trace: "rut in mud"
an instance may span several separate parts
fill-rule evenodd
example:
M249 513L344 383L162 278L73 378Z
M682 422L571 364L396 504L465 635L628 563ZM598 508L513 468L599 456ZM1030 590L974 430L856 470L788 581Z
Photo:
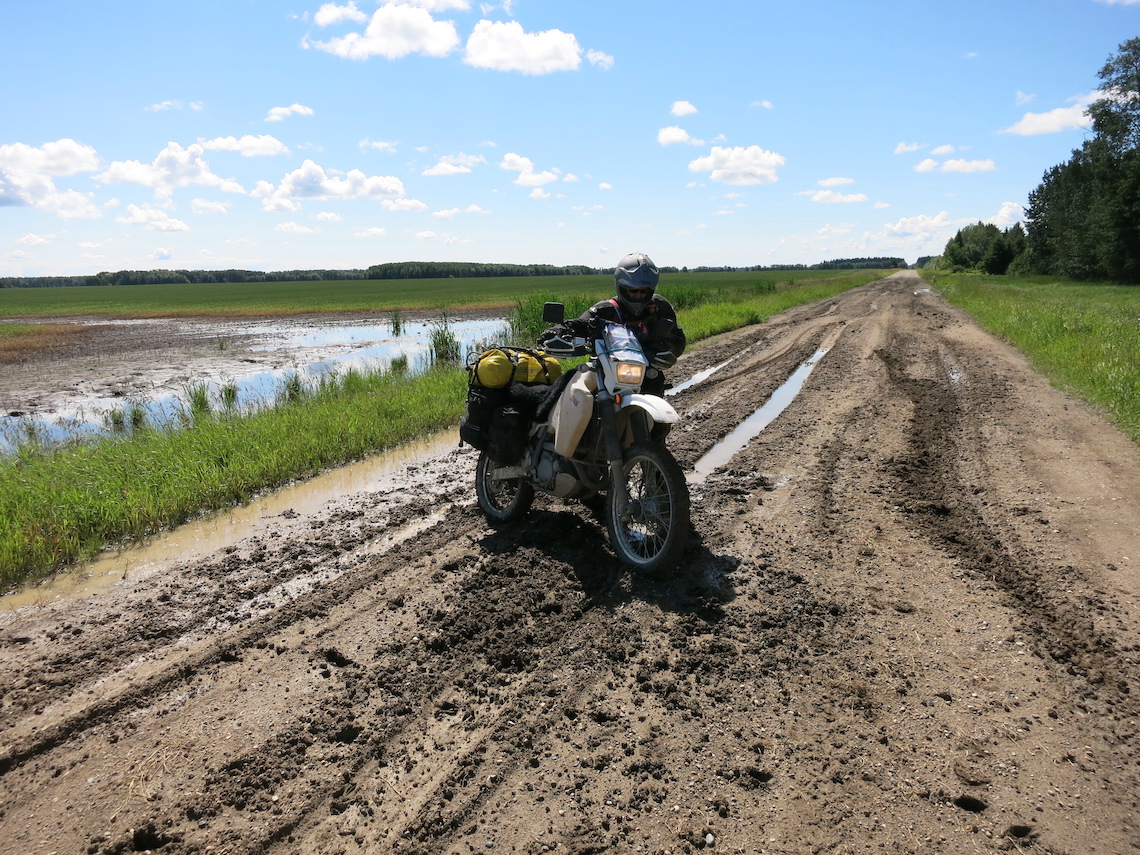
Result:
M523 524L491 527L473 505L474 453L463 448L409 469L390 491L352 496L211 556L88 598L0 614L0 853L81 853L682 852L949 852L1125 853L1138 851L1137 675L1140 454L1114 430L1031 374L1022 360L904 273L710 342L677 363L674 380L726 363L672 399L683 417L669 443L687 471L822 346L828 349L795 401L733 460L692 487L695 539L676 577L656 582L628 574L607 547L603 525L583 506L540 500Z

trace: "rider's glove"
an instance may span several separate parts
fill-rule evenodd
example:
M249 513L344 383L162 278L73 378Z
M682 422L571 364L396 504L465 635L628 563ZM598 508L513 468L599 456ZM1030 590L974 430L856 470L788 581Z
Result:
M664 370L671 367L675 364L677 357L672 351L663 351L654 355L650 361L651 366L659 370Z

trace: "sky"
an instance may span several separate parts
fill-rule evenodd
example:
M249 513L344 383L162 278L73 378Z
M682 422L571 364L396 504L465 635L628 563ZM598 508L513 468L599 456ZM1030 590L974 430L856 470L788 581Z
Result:
M981 221L1005 228L1020 220L1030 192L1091 135L1085 106L1097 97L1098 71L1126 40L1140 36L1140 0L872 0L863 3L790 0L420 0L321 2L302 0L6 0L0 11L0 276L84 275L128 269L355 269L386 262L425 260L613 266L626 252L643 251L664 267L808 264L839 258L937 256L959 228Z

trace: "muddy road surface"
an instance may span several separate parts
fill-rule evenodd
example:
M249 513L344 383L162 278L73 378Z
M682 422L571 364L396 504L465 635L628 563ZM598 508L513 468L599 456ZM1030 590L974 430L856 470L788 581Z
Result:
M585 507L539 501L523 525L491 527L473 504L474 453L462 448L408 469L390 490L346 497L209 557L120 584L107 593L0 613L0 853L544 853L991 853L1133 853L1140 852L1139 451L1094 413L1045 384L1016 353L977 328L907 272L712 341L681 358L673 380L722 367L672 398L684 418L669 440L687 471L815 353L827 351L785 412L723 466L692 485L695 539L675 577L660 582L628 574L608 550L603 528Z

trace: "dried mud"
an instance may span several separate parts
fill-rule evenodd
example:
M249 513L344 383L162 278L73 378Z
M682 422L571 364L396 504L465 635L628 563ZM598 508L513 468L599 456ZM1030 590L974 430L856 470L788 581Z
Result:
M1019 357L905 272L710 342L677 363L674 381L732 358L732 363L672 399L684 418L669 440L687 470L822 345L830 348L793 404L727 465L693 488L694 541L679 572L663 582L630 575L608 550L603 528L585 507L541 500L523 523L493 528L473 506L474 453L462 448L408 469L390 490L349 496L223 551L90 597L0 613L0 853L386 853L544 852L953 853L1128 853L1140 850L1137 668L1140 453L1094 412L1046 385Z

